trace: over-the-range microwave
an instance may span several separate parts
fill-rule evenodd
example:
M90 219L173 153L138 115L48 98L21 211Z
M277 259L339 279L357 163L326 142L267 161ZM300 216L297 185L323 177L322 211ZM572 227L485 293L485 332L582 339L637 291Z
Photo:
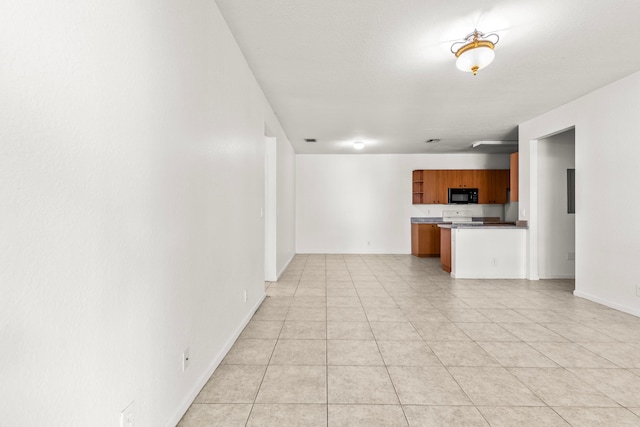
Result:
M448 188L448 204L478 204L478 188Z

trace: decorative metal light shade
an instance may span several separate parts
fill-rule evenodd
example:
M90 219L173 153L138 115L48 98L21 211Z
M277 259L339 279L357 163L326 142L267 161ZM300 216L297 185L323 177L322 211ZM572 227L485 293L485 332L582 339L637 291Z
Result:
M499 36L495 34L486 35L476 29L465 37L463 41L454 43L451 47L451 51L457 58L456 67L462 71L471 72L476 75L478 70L486 67L492 62L495 56L494 49L499 40ZM490 38L496 38L491 41Z

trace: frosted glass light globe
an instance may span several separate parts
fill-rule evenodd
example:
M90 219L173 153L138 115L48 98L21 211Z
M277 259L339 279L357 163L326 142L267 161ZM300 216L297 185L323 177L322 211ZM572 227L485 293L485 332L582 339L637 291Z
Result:
M486 67L494 60L495 56L494 50L487 46L478 46L478 47L467 50L461 53L456 62L456 65L459 70L476 74L478 70Z

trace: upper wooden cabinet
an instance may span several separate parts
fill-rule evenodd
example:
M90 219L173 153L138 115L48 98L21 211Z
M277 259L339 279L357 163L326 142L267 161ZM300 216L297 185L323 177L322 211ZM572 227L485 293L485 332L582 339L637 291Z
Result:
M509 170L488 170L483 174L485 180L482 187L478 185L479 193L479 204L503 204L507 203L507 190L509 186Z
M446 183L446 175L443 173L448 171L434 170L423 170L423 204L446 204L448 200L448 193Z
M510 202L517 202L519 198L519 154L520 153L516 152L510 155Z
M448 204L448 188L479 188L479 204L507 204L507 188L509 188L509 170L415 170L413 174L413 204Z

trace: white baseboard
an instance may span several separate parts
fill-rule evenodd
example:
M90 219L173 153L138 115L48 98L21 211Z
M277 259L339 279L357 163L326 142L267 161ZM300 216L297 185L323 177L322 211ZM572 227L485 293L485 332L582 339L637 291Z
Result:
M295 257L295 253L293 253L289 259L285 264L281 270L277 273L277 276L276 281L278 280L287 268L294 258Z
M266 297L266 293L263 294L242 321L217 355L213 360L205 372L198 378L191 391L183 400L178 409L175 415L167 425L169 427L175 427L187 411L195 399L236 341L259 307Z
M593 295L576 290L573 291L574 296L580 297L591 301L629 314L640 317L640 310L628 307L615 303L606 300Z

